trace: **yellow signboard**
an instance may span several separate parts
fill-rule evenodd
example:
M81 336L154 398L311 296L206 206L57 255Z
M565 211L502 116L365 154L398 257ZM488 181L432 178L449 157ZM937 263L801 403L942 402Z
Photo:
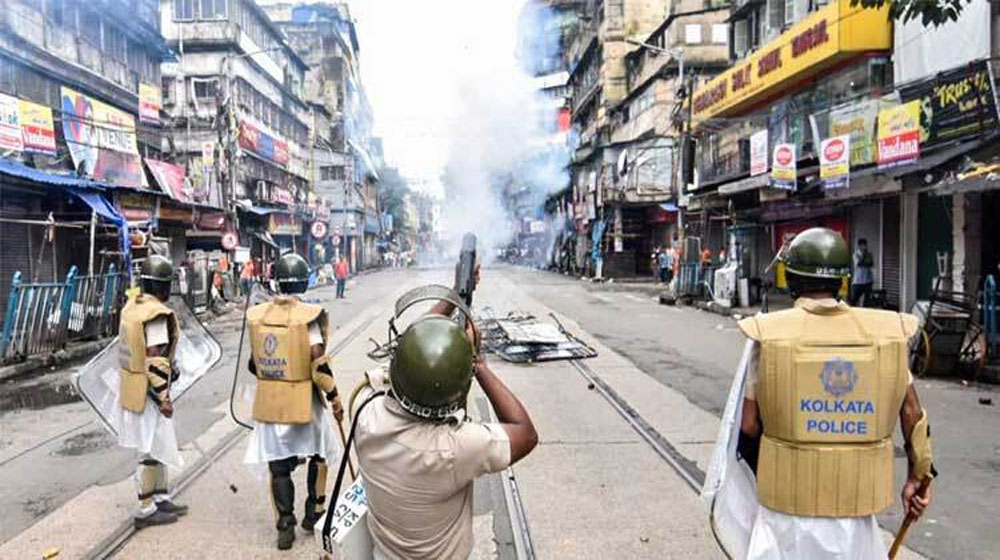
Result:
M797 81L812 75L837 62L863 52L887 50L892 46L891 25L888 18L888 9L867 9L851 6L851 0L833 0L830 4L799 22L775 39L695 91L693 98L693 113L696 120L729 115L788 88Z

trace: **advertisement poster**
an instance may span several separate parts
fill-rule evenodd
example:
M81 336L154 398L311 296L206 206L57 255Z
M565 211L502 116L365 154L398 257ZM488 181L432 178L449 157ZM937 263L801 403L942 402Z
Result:
M211 169L214 165L214 153L215 143L211 141L204 141L201 148L202 154L202 164L205 169Z
M868 100L849 103L832 109L829 114L829 127L827 136L834 137L850 135L850 165L859 166L874 163L876 159L875 129L879 110L879 100Z
M17 98L11 96L0 94L0 151L23 151L22 134L20 120L20 111L19 102Z
M290 160L287 143L276 139L268 133L262 131L255 125L243 119L239 126L239 144L241 148L248 150L261 157L283 166L287 165Z
M97 180L113 184L131 186L147 186L137 147L135 120L131 115L66 87L61 87L63 131L73 163L78 171Z
M160 87L144 83L139 83L139 116L140 122L155 124L160 124L160 113L162 106L162 91Z
M794 144L781 143L775 145L772 161L771 182L771 186L775 188L789 190L795 190L797 181L796 154Z
M919 158L920 148L920 118L921 112L920 101L913 101L881 110L878 115L878 138L877 159L879 168L886 168L913 162Z
M268 231L273 235L301 235L302 231L302 223L298 216L277 212L269 214L269 226Z
M24 100L20 100L20 117L24 149L25 151L55 156L56 152L55 132L51 108L43 105Z
M762 174L766 172L768 168L768 132L766 129L755 133L750 137L750 175L754 176Z
M997 112L992 81L985 61L981 60L958 68L942 72L935 77L898 87L903 103L914 102L919 107L920 145L926 148L977 134L983 130L993 133L997 126Z
M851 143L850 134L822 140L820 152L820 177L825 189L845 188L849 186Z
M185 179L186 174L184 167L170 163L152 159L147 157L145 161L154 179L161 189L176 200L183 202L189 203L194 201L191 190L187 187Z

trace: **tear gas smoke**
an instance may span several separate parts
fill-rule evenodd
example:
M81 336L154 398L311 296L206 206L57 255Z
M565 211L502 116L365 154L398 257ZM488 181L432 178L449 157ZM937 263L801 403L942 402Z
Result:
M503 2L467 2L456 9L468 12L463 21L475 22L456 30L462 50L455 53L452 76L455 92L453 114L449 116L448 157L442 179L444 186L443 218L449 239L449 253L456 256L463 232L473 232L479 239L483 263L492 260L497 250L515 240L522 228L521 217L537 217L546 197L568 185L568 149L556 134L557 104L538 90L535 78L526 69L539 68L539 62L558 56L558 41L540 40L541 34L552 30L546 25L551 15L544 6L532 5L527 11Z

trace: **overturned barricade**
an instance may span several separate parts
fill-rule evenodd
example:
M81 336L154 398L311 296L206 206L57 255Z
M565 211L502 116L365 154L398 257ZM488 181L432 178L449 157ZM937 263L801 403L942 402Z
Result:
M598 356L596 351L567 331L554 315L550 313L553 322L542 322L532 315L513 312L502 318L494 317L491 309L486 308L476 322L481 332L483 348L511 363L526 363L547 361L591 358Z

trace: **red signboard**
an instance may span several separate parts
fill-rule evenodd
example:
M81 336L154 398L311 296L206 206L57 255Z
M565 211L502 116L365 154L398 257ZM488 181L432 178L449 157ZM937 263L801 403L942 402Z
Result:
M145 162L156 182L164 192L179 201L189 203L193 201L192 192L187 188L185 179L186 175L184 167L170 163L156 160L149 158L145 158Z
M287 143L276 138L247 121L241 121L239 127L239 144L241 148L248 150L261 157L283 166L288 164L290 157Z

